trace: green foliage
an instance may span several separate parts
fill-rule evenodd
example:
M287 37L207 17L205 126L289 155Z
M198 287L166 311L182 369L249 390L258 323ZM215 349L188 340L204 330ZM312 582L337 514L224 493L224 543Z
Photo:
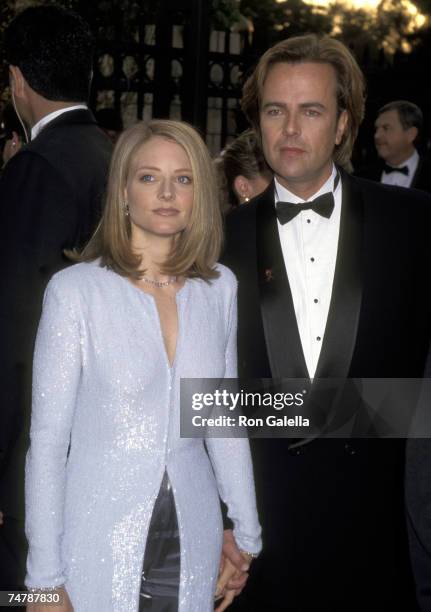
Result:
M237 0L212 0L211 5L210 14L211 24L214 30L226 30L231 28L233 24L237 23L241 19L241 15Z
M240 9L242 14L252 20L259 27L268 25L275 26L283 20L284 8L285 3L278 3L273 0L240 0Z
M287 0L281 3L274 0L208 0L211 8L209 12L212 29L233 29L253 32L251 39L254 53L259 54L279 39L308 32L328 33L339 38L354 50L358 57L365 53L368 59L381 58L382 49L388 58L398 51L407 52L422 44L430 47L430 28L417 29L411 27L412 16L406 7L407 0L382 0L376 11L354 8L343 0L334 0L329 4L322 0L323 7L313 6L301 0ZM57 4L76 10L89 22L98 39L107 40L121 39L124 43L137 39L139 22L153 23L161 14L164 2L157 0L0 0L0 42L4 29L16 10L37 4ZM7 80L7 71L0 43L0 91L4 91ZM431 0L411 0L424 15L431 15ZM182 1L177 1L180 22Z
M279 5L283 7L283 19L279 21L278 28L281 38L285 38L291 36L314 32L319 33L329 33L332 25L331 19L326 10L321 10L306 3L301 0L290 0Z
M398 51L409 52L420 39L420 29L415 25L414 18L407 8L406 4L397 0L382 0L375 11L351 8L338 0L329 5L328 13L333 25L330 33L336 36L356 51L359 56L362 49L367 49L368 54L372 57L378 57L382 50L385 54L388 60Z

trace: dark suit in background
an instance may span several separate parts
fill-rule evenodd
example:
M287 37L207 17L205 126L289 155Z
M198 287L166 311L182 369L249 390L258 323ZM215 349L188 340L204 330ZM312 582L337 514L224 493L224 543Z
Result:
M318 439L296 447L288 440L251 440L255 471L258 503L263 531L263 554L253 565L249 584L231 609L237 611L318 612L391 612L397 609L413 612L417 609L414 583L409 558L404 499L405 440ZM429 275L431 251L428 235L431 224L431 197L420 192L383 186L342 174L343 197L337 257L331 304L315 378L374 377L422 377L431 334L431 300ZM272 184L261 196L230 214L227 219L227 250L223 261L236 273L239 283L238 367L241 378L308 377L277 228Z
M431 159L424 156L420 156L418 165L410 186L410 188L413 188L431 193ZM354 173L359 177L380 182L384 166L384 162L378 159L375 163L358 170Z
M0 259L2 267L0 278L0 370L1 374L0 395L1 417L0 440L0 509L5 513L5 524L0 530L1 584L11 588L17 575L22 579L24 557L18 555L14 547L22 538L21 523L23 516L23 470L27 441L31 395L31 370L33 346L45 287L53 273L68 264L62 250L84 245L95 228L100 215L112 145L97 125L90 110L81 109L65 112L47 124L35 139L31 142L7 164L0 181L0 224L2 235L0 243Z

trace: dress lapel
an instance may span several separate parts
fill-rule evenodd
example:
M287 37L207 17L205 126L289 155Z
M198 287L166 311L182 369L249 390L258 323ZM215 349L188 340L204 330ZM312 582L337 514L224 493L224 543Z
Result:
M272 184L260 198L257 205L256 218L256 242L258 281L263 325L268 355L273 378L309 378L297 324L293 301L280 243L274 201L274 189Z
M332 295L321 353L315 374L315 378L346 378L348 375L355 345L362 298L363 284L362 272L363 226L363 201L360 189L356 182L344 172L341 172L343 192L339 239Z

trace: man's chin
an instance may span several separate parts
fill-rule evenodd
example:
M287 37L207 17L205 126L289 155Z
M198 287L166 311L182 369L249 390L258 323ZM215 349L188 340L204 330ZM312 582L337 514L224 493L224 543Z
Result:
M376 149L378 156L386 161L385 159L385 155L387 155L387 148L385 145L381 145L383 146L376 147Z
M307 175L307 170L304 168L296 165L290 164L288 165L284 165L277 169L275 171L276 176L283 177L284 180L294 182L302 181Z

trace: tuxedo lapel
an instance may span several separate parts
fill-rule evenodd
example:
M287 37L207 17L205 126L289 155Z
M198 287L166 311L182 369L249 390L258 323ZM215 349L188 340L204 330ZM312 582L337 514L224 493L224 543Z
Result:
M315 378L344 378L348 375L355 345L362 298L363 282L362 274L363 224L363 197L359 187L355 181L344 172L341 172L342 180L342 205L339 238L333 288L328 316L322 348L316 371Z
M258 281L256 246L256 236L257 232L256 223L256 200L246 205L238 207L228 214L226 220L226 240L227 248L222 257L222 262L234 272L238 279L238 332L237 336L238 348L238 373L241 378L271 378L271 372L268 357L262 319Z
M260 198L257 205L256 218L256 244L258 280L262 317L267 350L273 378L309 378L298 329L290 287L286 271L280 242L274 203L274 192L272 184Z

